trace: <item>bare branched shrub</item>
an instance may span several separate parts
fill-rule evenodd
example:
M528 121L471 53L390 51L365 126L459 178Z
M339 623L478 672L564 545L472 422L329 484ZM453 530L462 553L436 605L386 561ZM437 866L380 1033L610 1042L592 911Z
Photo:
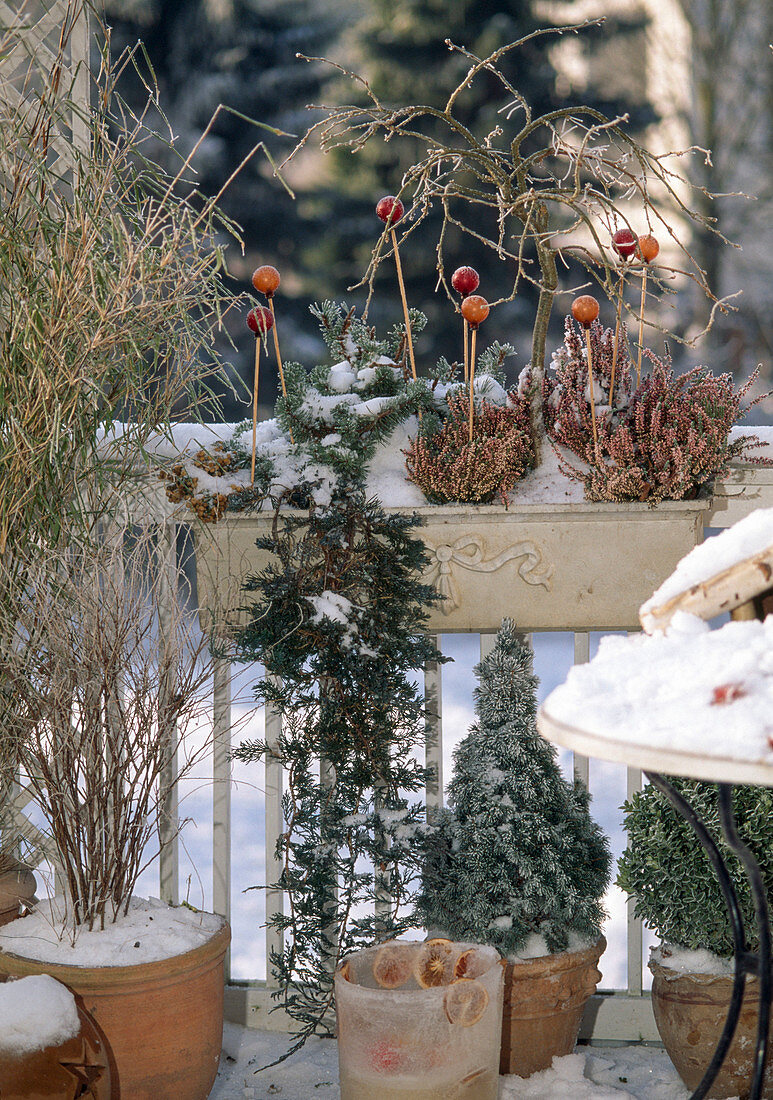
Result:
M206 641L175 591L178 577L157 568L153 538L148 532L133 532L74 550L61 549L32 572L19 606L17 631L0 655L0 678L14 705L8 711L5 738L11 738L29 787L45 820L68 891L74 924L103 925L125 910L137 880L146 863L146 849L162 815L164 803L179 774L184 776L207 743L206 736L194 754L172 766L178 746L207 710L207 681L212 672Z
M497 405L483 399L475 410L473 438L469 437L469 401L461 394L447 398L447 414L440 425L433 426L429 417L425 415L421 431L405 452L408 479L417 484L431 503L457 502L484 503L498 497L506 506L509 492L534 464L529 429L529 400L513 391L506 406Z
M735 391L730 374L715 375L703 366L676 377L668 359L664 361L647 349L652 368L635 389L624 339L620 341L612 409L609 402L613 355L614 333L594 322L590 330L594 385L594 403L598 442L594 442L588 367L581 329L567 317L564 343L552 357L556 375L543 380L544 418L547 431L553 443L575 454L583 463L577 467L558 451L560 468L568 476L584 482L586 498L596 501L645 501L653 505L663 500L692 499L715 478L726 473L731 459L742 456L746 462L768 465L770 461L751 457L748 452L760 442L751 434L731 441L728 437L731 428L766 394L743 406L743 399L758 376L757 370L740 390Z
M675 259L648 267L653 286L669 292L689 279L711 302L710 326L715 311L730 308L716 299L688 244L692 225L713 236L719 246L724 240L709 217L698 212L712 197L700 192L676 169L680 157L709 156L698 148L655 154L643 146L628 132L626 116L611 118L583 104L536 115L528 101L510 82L499 67L503 59L538 35L579 33L600 19L558 29L540 29L481 58L447 40L447 46L469 60L469 69L441 109L422 104L395 105L381 101L365 78L335 65L349 79L360 102L322 107L323 117L304 135L298 150L315 137L327 151L341 147L355 153L370 141L411 142L411 148L426 149L426 154L406 171L396 190L407 209L402 225L406 239L433 210L443 214L436 247L439 282L456 306L446 269L446 237L451 228L487 247L510 283L509 292L492 305L513 299L525 282L540 292L532 333L532 368L537 394L544 374L546 336L553 300L559 288L559 267L577 263L610 299L615 296L619 267L611 236L622 225L636 233L657 233ZM463 122L459 106L475 81L501 92L498 126L481 134ZM373 293L376 269L393 250L388 226L378 241L362 283ZM535 446L540 446L539 401L532 408ZM640 317L633 306L625 303L629 317ZM632 264L638 274L644 265Z

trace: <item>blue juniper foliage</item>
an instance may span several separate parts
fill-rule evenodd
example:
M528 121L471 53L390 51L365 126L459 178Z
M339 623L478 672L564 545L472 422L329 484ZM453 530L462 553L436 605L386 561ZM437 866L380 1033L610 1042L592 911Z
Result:
M425 836L422 881L417 907L423 926L452 938L490 944L506 956L517 954L533 932L543 936L551 953L567 949L570 932L584 938L597 938L604 915L601 900L609 881L611 859L607 840L589 814L589 796L585 787L567 782L559 771L555 749L536 732L536 678L532 672L530 647L521 640L512 621L504 619L494 650L475 668L480 683L475 692L477 722L454 752L454 773L450 788L450 809L442 812Z
M237 659L262 662L268 677L255 688L256 698L276 708L283 720L278 743L244 742L234 753L248 762L271 754L282 760L285 782L283 808L286 827L275 852L284 869L275 887L287 893L286 912L268 918L285 936L285 947L269 960L280 985L281 1004L299 1026L295 1049L310 1033L331 1027L332 972L343 954L406 929L412 878L407 852L421 811L410 799L427 780L412 751L424 736L424 704L410 675L430 661L443 660L425 633L426 610L438 596L418 579L428 563L423 543L414 534L418 518L388 512L365 492L367 465L377 445L401 419L432 402L426 384L413 382L396 363L402 338L399 332L382 344L366 325L341 308L327 302L317 311L336 366L317 367L309 374L296 365L286 370L287 397L279 402L278 414L293 443L288 453L296 478L278 493L272 535L258 540L259 548L273 552L273 564L244 584L251 603L248 622L236 637ZM371 917L375 897L387 889L396 900L390 912ZM280 512L278 506L288 500L301 507Z

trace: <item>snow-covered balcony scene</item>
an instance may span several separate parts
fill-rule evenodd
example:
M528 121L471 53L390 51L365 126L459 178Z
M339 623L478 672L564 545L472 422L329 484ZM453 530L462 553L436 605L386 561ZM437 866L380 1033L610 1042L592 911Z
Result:
M0 1096L5 1100L515 1100L769 1100L773 865L773 505L771 12L764 0L462 3L166 0L17 0L0 7L0 334Z

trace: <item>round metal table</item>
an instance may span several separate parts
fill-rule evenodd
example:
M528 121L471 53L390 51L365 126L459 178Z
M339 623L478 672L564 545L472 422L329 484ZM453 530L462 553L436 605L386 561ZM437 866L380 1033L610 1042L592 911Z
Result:
M675 748L652 747L620 737L612 738L568 724L551 716L549 696L537 715L538 730L547 740L578 753L641 768L650 782L660 790L691 826L705 850L718 877L730 920L734 945L735 973L731 1002L726 1023L714 1054L703 1078L690 1099L703 1100L715 1079L730 1046L739 1017L747 976L754 975L759 979L759 1013L753 1075L749 1100L761 1100L767 1054L771 1001L771 937L770 918L762 875L756 859L737 833L733 811L733 785L746 784L773 787L773 765L724 756L705 756ZM711 836L690 805L668 781L668 774L718 783L720 824L727 844L741 861L751 887L760 946L757 953L749 952L738 898L721 852Z

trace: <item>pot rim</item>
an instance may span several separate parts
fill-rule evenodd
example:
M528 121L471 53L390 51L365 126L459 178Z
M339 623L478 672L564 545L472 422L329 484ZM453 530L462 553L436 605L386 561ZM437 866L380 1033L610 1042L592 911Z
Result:
M18 969L28 974L47 973L66 985L77 986L79 992L102 989L106 984L112 987L126 987L155 980L174 980L194 970L219 961L220 957L225 955L231 941L231 928L226 918L219 915L222 926L211 933L204 942L182 953L168 958L121 966L88 966L51 962L29 958L16 952L10 952L0 949L0 974L3 970L6 959L15 975Z

